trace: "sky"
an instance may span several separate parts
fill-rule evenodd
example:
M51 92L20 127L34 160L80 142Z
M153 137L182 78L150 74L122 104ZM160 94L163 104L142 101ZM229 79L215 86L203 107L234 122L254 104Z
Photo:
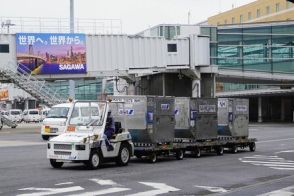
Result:
M122 22L122 32L128 34L134 34L158 24L169 24L188 23L188 13L190 10L190 18L191 24L197 23L205 20L210 16L232 9L233 6L236 7L255 1L253 0L75 0L75 17L78 18L105 19L120 19ZM69 18L69 4L70 0L0 0L0 17L38 17L45 18L49 17L60 18Z

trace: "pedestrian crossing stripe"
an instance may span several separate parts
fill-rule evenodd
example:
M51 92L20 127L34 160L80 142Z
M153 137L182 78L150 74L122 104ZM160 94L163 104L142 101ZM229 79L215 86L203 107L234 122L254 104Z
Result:
M253 156L239 158L240 161L244 163L248 163L257 166L264 166L272 169L281 170L294 170L294 161L284 159L277 156L271 156L259 155L255 155Z

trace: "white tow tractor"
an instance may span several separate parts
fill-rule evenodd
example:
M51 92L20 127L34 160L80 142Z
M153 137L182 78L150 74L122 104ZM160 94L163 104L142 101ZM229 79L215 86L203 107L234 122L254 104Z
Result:
M105 161L114 161L119 165L127 165L131 157L134 153L134 146L132 142L130 133L123 127L126 127L124 103L120 102L97 101L93 102L86 102L76 101L66 124L67 128L65 133L53 138L48 142L47 151L47 157L54 168L61 168L65 162L79 163L83 163L88 167L92 169L96 169ZM113 120L114 128L114 134L109 141L104 133L110 118ZM115 109L112 111L120 111L120 114L113 114L110 117L111 108ZM109 145L108 140L113 149L108 149Z

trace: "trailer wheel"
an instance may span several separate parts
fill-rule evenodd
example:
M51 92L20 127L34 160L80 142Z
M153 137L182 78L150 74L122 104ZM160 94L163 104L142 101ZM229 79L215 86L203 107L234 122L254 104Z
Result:
M198 158L202 157L201 156L201 150L198 148L196 148L194 152L195 153L195 157Z
M157 157L156 153L151 153L153 154L150 154L148 158L150 163L156 163L157 161Z
M116 163L119 165L123 166L127 165L130 159L130 151L128 145L127 145L123 143L122 143Z
M249 148L251 152L254 152L256 150L256 146L255 142L253 142L249 144Z
M50 140L49 139L49 136L47 135L42 135L42 139L46 141Z
M54 159L50 159L50 163L53 168L61 168L62 167L64 163L62 162L56 162L56 160Z
M184 157L184 152L181 148L180 150L177 150L176 153L176 159L178 160L182 160Z
M238 150L237 146L233 145L231 148L231 152L234 154L238 152Z
M216 147L216 151L217 155L221 156L222 154L223 156L224 150L223 146L218 146L220 147Z
M85 165L90 169L96 169L100 166L101 162L101 157L100 153L99 153L96 151L92 151L90 155L89 160L85 162Z

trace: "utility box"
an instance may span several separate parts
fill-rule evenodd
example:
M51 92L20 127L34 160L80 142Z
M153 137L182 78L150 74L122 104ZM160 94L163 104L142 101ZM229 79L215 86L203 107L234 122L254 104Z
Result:
M244 137L248 137L249 131L248 132L249 118L249 100L247 99L231 98L219 98L218 101L218 134L222 136Z
M211 98L198 98L177 97L175 100L175 117L176 121L175 130L175 138L186 138L198 140L215 139L217 138L217 99Z
M111 96L112 101L124 102L124 109L120 108L111 108L117 111L111 112L120 115L126 115L125 120L125 126L131 134L133 143L138 143L151 144L166 143L173 142L174 138L174 128L175 124L174 109L174 97L148 96L133 96Z

